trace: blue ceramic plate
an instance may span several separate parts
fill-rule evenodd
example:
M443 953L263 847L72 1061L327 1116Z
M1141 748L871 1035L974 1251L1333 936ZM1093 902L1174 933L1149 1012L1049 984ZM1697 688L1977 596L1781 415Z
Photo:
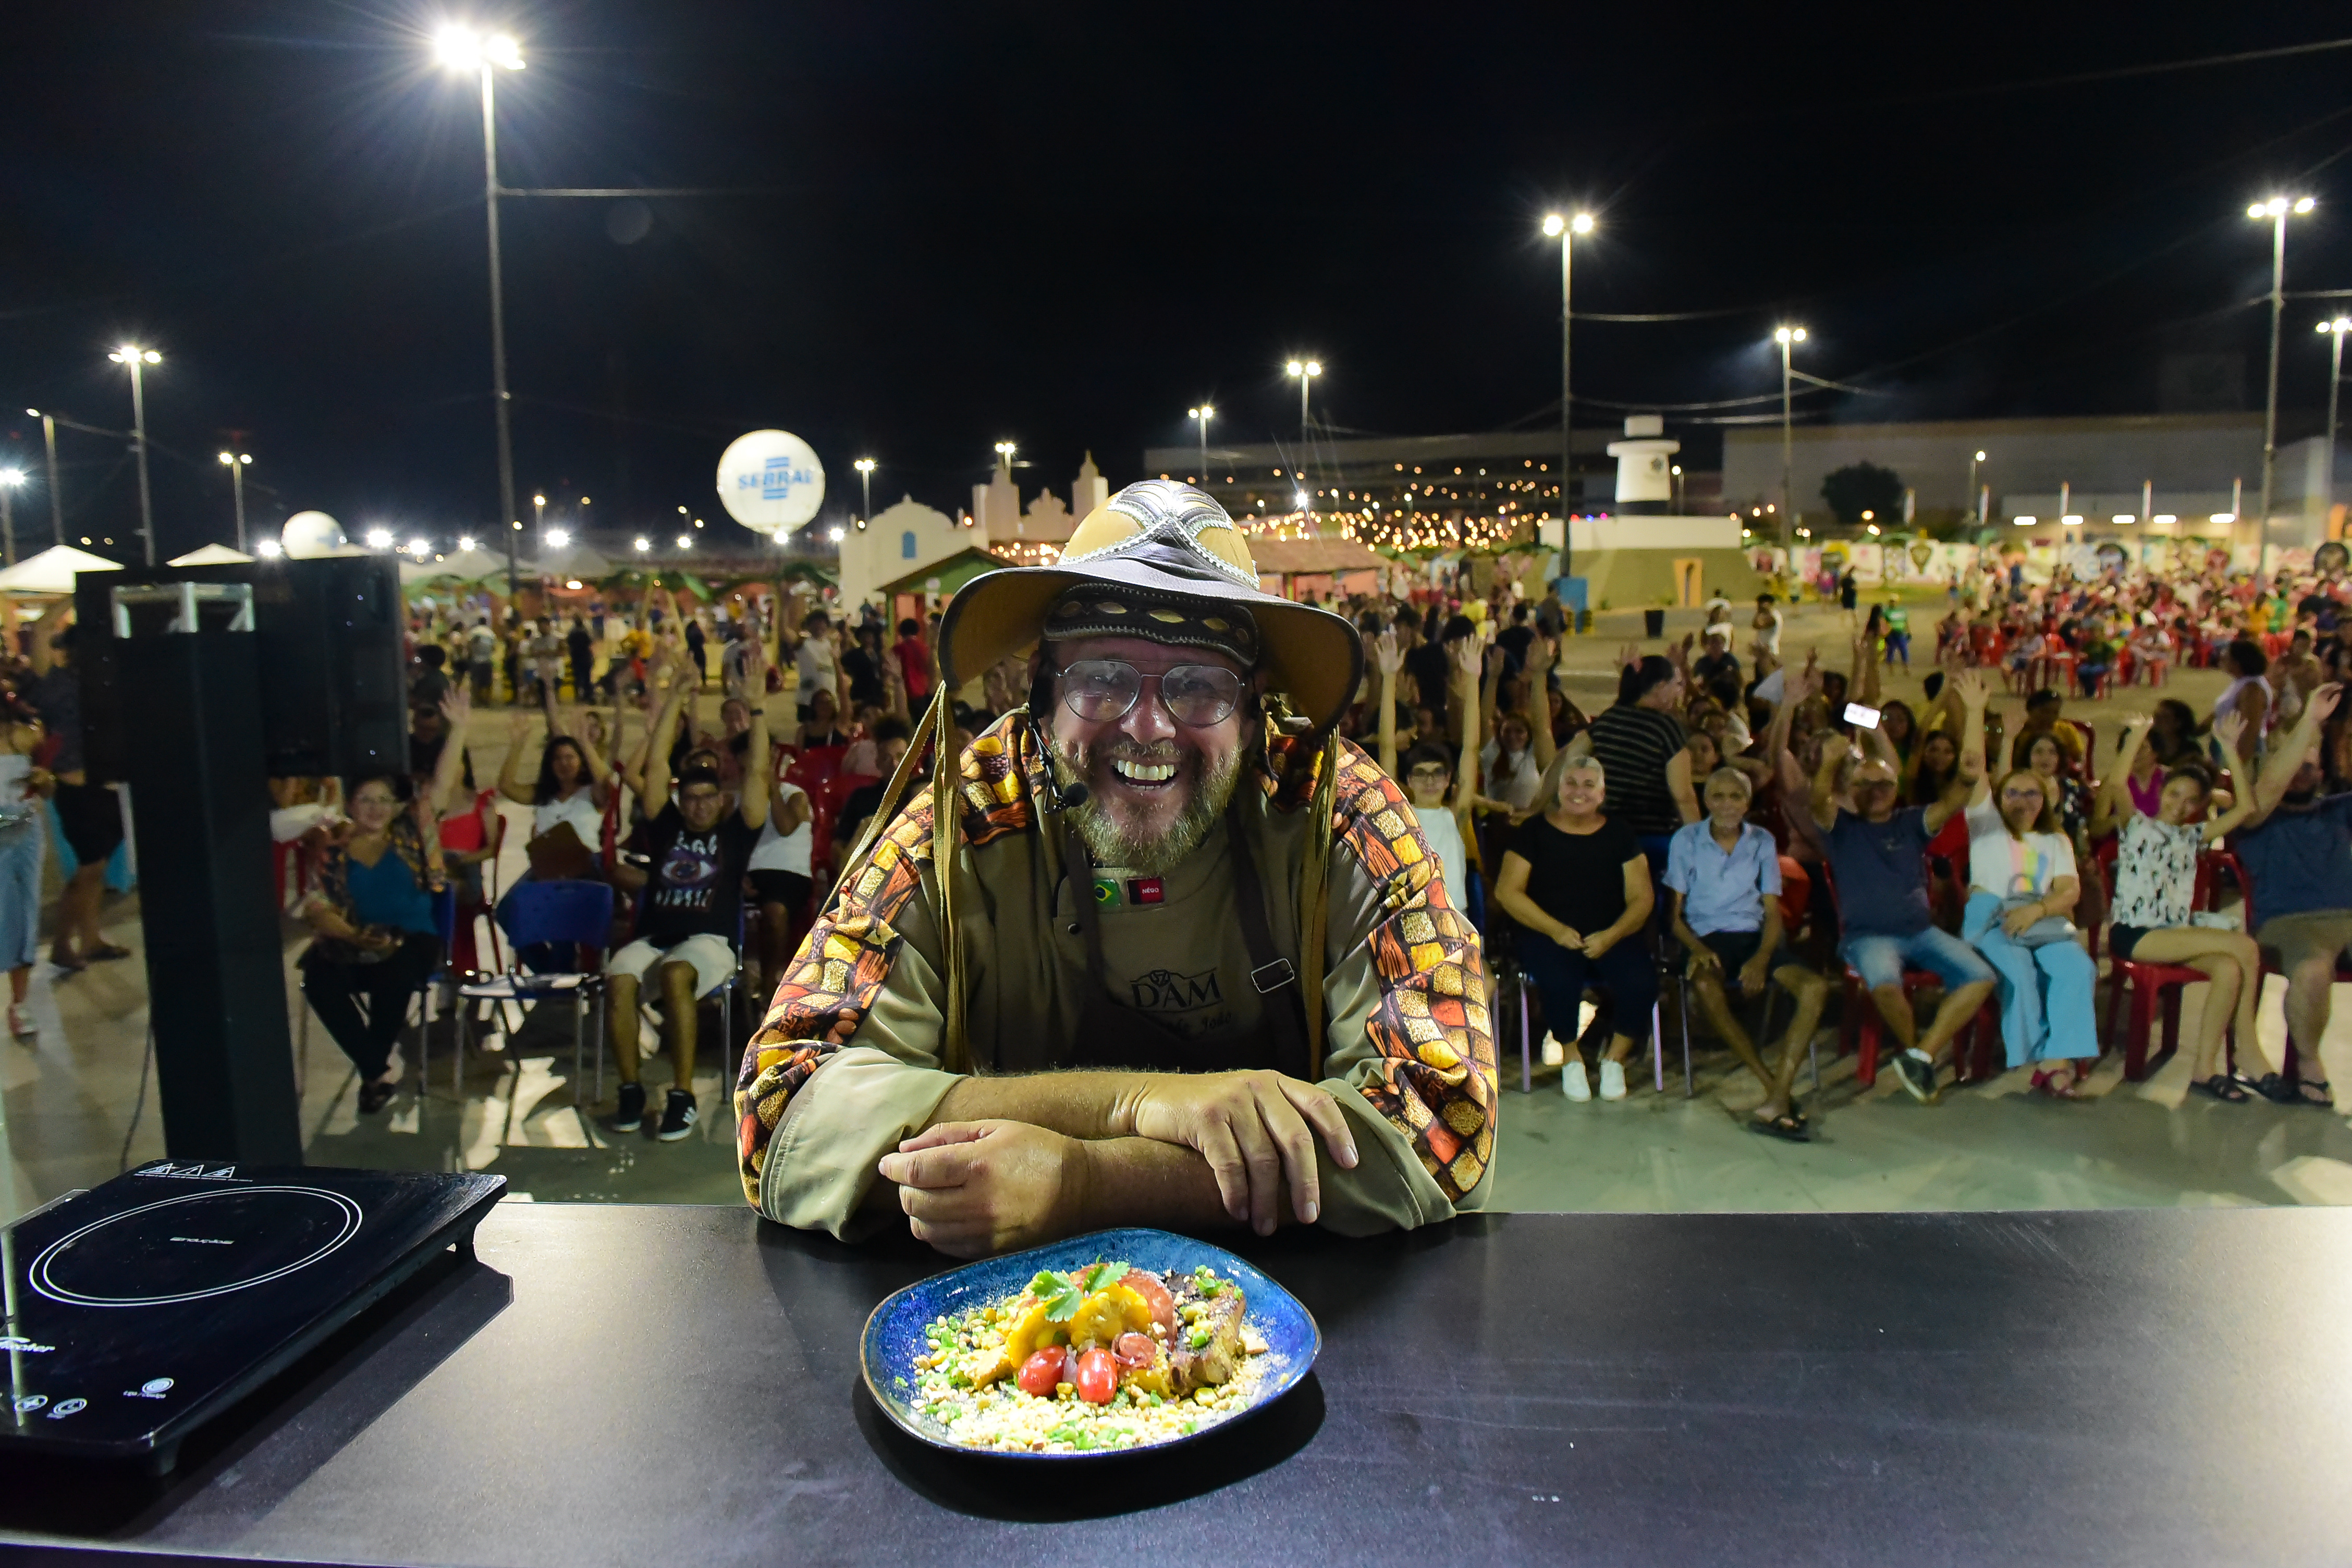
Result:
M1313 1317L1297 1299L1254 1266L1218 1247L1164 1231L1132 1227L1094 1233L1016 1254L976 1262L909 1286L887 1298L871 1314L862 1337L861 1358L865 1384L877 1404L904 1430L929 1445L957 1453L1027 1459L1088 1459L1146 1449L1160 1450L1219 1432L1278 1399L1306 1376L1320 1349L1320 1333ZM1040 1270L1069 1271L1115 1258L1148 1271L1189 1273L1202 1265L1241 1285L1246 1300L1244 1321L1267 1342L1263 1379L1246 1408L1191 1434L1150 1440L1131 1447L1056 1454L979 1449L956 1440L944 1424L919 1411L914 1402L919 1375L913 1363L929 1350L924 1330L939 1317L1018 1295Z

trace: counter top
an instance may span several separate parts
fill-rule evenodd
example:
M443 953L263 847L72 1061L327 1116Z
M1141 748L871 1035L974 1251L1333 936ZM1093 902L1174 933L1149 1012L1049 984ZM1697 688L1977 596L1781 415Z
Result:
M0 1472L0 1553L47 1562L82 1547L318 1563L527 1564L1072 1563L1133 1542L1180 1563L1411 1562L2204 1563L2340 1562L2352 1531L2343 1470L2352 1428L2352 1211L2290 1210L1842 1215L1493 1215L1355 1243L1310 1233L1236 1246L1318 1315L1326 1346L1314 1375L1270 1411L1181 1452L1063 1467L937 1454L890 1428L859 1384L856 1344L868 1310L889 1291L947 1265L913 1243L852 1248L725 1208L504 1205L480 1226L478 1262L438 1265L184 1449L182 1470L162 1480L23 1462Z

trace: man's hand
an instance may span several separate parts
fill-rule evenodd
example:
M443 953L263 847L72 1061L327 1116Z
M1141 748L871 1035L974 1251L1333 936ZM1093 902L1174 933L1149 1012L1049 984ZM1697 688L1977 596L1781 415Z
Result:
M1761 994L1769 980L1768 955L1760 950L1742 966L1738 976L1738 985L1741 998L1751 998Z
M1573 952L1585 952L1587 939L1573 928L1563 925L1551 940L1563 949Z
M1331 1094L1317 1086L1265 1069L1218 1073L1146 1075L1131 1097L1123 1095L1110 1120L1115 1130L1194 1150L1208 1163L1229 1216L1267 1236L1276 1227L1280 1187L1286 1178L1298 1222L1312 1225L1319 1215L1319 1183L1312 1133L1319 1132L1336 1164L1349 1170L1358 1163L1355 1143L1344 1114Z
M1384 629L1373 638L1376 668L1382 677L1392 679L1402 668L1402 655L1398 646L1396 635L1393 629Z
M951 1256L974 1258L1036 1245L1078 1229L1087 1202L1088 1163L1082 1142L1023 1121L992 1121L940 1123L904 1142L877 1163L878 1173L899 1187L899 1201L916 1237Z
M2315 728L2324 726L2340 701L2344 688L2339 683L2327 683L2315 689L2308 700L2308 707L2315 717L2310 720Z
M1602 957L1618 943L1621 938L1606 930L1601 931L1583 936L1580 946L1586 956L1595 959Z

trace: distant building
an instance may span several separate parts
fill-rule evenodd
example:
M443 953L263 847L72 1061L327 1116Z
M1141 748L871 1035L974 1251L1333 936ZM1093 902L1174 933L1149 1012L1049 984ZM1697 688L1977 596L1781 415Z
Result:
M2249 542L2258 528L2263 418L2258 411L2129 416L1797 426L1791 433L1791 504L1801 520L1821 525L1831 519L1820 489L1825 475L1863 461L1893 470L1914 494L1918 519L1929 522L1982 510L1990 524L2010 527L2017 517L2032 517L2036 531L2054 531L2067 515L2082 520L2072 527L2089 534L2148 526L2163 516L2182 532L2234 528ZM2325 439L2314 437L2281 445L2277 455L2272 526L2273 544L2313 544L2329 533L2333 497L2326 495ZM1726 430L1720 494L1725 507L1758 515L1780 500L1782 435L1777 426L1747 426ZM1984 451L1974 494L1969 488L1972 456Z

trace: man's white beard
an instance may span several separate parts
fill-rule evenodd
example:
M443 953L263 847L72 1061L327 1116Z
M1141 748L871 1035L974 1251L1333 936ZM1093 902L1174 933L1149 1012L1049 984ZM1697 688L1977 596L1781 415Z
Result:
M1173 869L1200 847L1226 808L1239 778L1242 758L1239 750L1215 758L1201 752L1151 751L1125 744L1117 750L1129 760L1175 761L1181 772L1175 787L1188 789L1186 802L1165 831L1118 822L1106 806L1102 778L1110 773L1109 752L1056 741L1055 751L1066 773L1087 784L1088 797L1071 813L1081 837L1097 865L1134 869L1150 876L1161 876Z

